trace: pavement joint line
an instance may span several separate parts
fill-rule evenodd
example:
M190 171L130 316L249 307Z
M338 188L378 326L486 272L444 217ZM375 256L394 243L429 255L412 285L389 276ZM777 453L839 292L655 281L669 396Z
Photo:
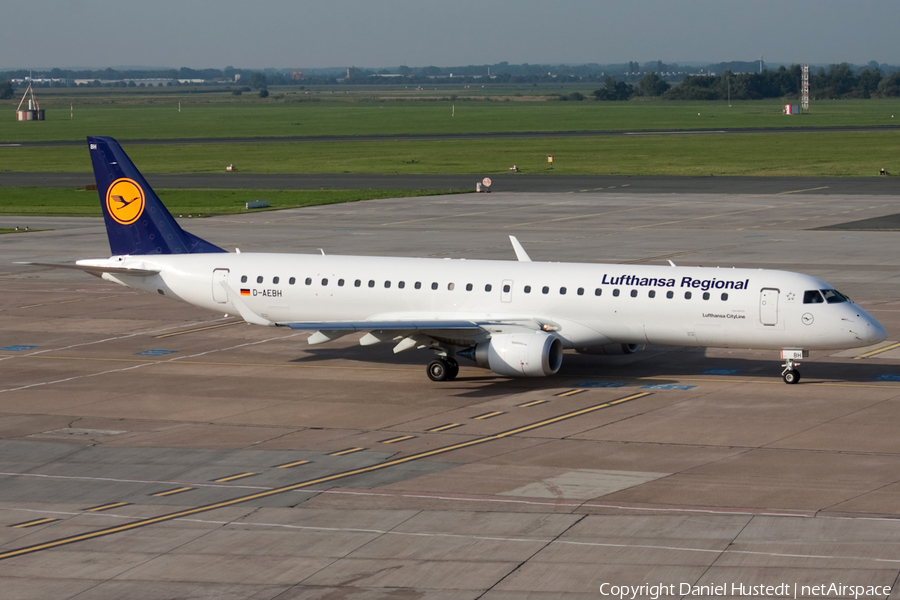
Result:
M342 456L355 453L366 449L362 447L353 447L328 454L331 456Z
M275 466L280 469L295 467L311 463L307 460L299 460L297 461Z
M103 505L83 509L83 512L99 512L128 505L131 503L125 502L116 502Z
M175 332L154 336L155 339L159 339L182 335L188 334L196 332L225 327L243 323L246 321L240 320L197 328L184 331Z
M316 485L384 469L414 461L489 442L502 439L608 408L651 395L651 392L640 392L613 400L590 406L501 432L397 458L373 465L353 469L264 491L254 493L219 502L134 521L129 523L62 538L16 549L0 552L0 560L11 558L117 533L210 511Z
M228 476L213 480L214 482L219 483L223 483L232 481L252 476L257 474L254 472L246 472L237 474Z
M88 378L150 366L157 364L175 363L184 359L188 359L218 352L222 352L265 343L273 341L286 339L297 336L303 332L294 334L269 338L240 344L234 346L219 348L184 356L180 356L160 361L149 361L143 360L137 361L139 364L123 368L82 375L78 375L62 379L34 383L14 388L0 389L0 393L23 390L48 385L52 385L69 381ZM27 355L20 358L27 358L33 355Z
M380 443L387 444L396 443L407 440L412 439L416 437L415 435L406 435L402 436L380 441Z
M483 414L478 416L472 417L474 421L475 420L484 420L488 419L504 414L504 411L494 411L492 412Z
M540 399L517 405L520 408L525 408L530 407L549 402L549 400Z
M17 528L27 528L58 521L60 520L56 518L44 518L42 519L34 520L16 524L11 525L8 527Z
M164 331L184 326L185 325L172 325L162 328L158 328L154 330L139 332L88 342L84 342L59 348L53 348L37 350L22 356L11 355L0 359L1 360L8 358L29 358L49 352L54 352L66 350L78 347L87 346L106 342L113 341L151 334L155 332ZM122 296L124 294L120 294L115 296L106 296L98 298L92 298L89 300L96 300Z
M462 426L462 424L458 423L450 423L443 425L427 430L427 432L440 432L448 430L454 428Z
M853 357L855 361L856 360L867 358L893 349L900 348L900 341L892 344L885 346L869 352Z
M797 190L785 191L777 193L776 195L783 195L797 193L827 189L831 186L823 186L821 187L811 188L807 189Z
M151 495L154 497L163 497L180 493L195 489L191 487L181 487L153 494Z

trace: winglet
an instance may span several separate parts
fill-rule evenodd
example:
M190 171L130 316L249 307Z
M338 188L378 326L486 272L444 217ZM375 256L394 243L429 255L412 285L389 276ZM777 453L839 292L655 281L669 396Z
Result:
M518 261L523 262L531 262L530 257L515 236L511 235L510 234L509 238L512 244L517 257Z

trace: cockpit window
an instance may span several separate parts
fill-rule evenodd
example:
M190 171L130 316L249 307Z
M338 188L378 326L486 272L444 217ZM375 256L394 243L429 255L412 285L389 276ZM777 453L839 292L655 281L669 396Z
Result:
M806 304L811 304L824 303L824 299L818 290L809 290L804 292L803 303Z
M827 290L821 290L821 292L824 296L827 303L837 303L848 302L850 299L836 290L832 289Z

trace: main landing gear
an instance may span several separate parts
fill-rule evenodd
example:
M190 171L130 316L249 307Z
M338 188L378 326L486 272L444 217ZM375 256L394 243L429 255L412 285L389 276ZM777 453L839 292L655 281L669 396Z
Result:
M785 358L784 370L782 372L782 377L785 383L790 384L795 384L799 382L801 376L799 371L794 367L799 365L800 363L790 358Z
M438 358L430 362L427 367L427 374L430 380L438 382L443 381L451 381L456 378L459 372L459 365L455 359L447 357L448 358Z

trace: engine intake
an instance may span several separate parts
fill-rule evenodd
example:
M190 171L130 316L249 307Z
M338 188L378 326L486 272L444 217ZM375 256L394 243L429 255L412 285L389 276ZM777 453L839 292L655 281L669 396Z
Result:
M479 366L490 369L494 374L516 377L526 376L537 377L555 374L561 367L563 355L563 344L557 337L541 331L493 335L489 341L479 343L475 348L459 354L474 360Z

